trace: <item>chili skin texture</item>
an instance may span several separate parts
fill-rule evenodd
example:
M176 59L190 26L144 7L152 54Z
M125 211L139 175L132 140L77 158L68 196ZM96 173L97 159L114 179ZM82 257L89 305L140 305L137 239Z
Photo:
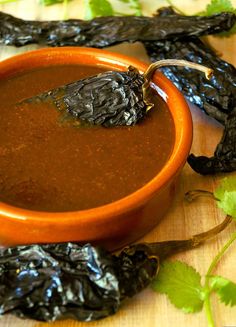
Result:
M176 16L174 20L170 17L166 16L146 17L129 16L127 17L120 16L106 17L100 17L88 21L72 19L64 21L29 21L17 18L6 13L0 12L0 44L13 45L18 47L33 43L44 44L51 46L84 46L102 48L111 45L126 41L130 42L141 41L149 41L178 38L182 36L197 36L221 32L223 30L228 30L233 26L236 21L236 16L232 13L224 13L213 15L208 17L192 16Z
M86 245L82 247L76 244L69 243L65 244L23 246L14 248L0 249L0 315L10 312L19 317L26 317L41 321L50 321L62 318L72 318L83 321L96 320L112 314L116 312L120 304L120 297L118 281L115 275L113 259L111 255L103 250Z
M200 63L208 67L213 69L213 75L211 79L207 80L203 74L189 68L169 67L161 68L162 72L185 94L189 101L201 108L204 112L223 124L224 124L228 113L231 111L236 104L236 96L235 92L236 84L236 70L233 66L217 57L215 53L209 48L198 38L190 38L173 41L161 41L153 43L144 43L146 49L151 60L154 62L161 59L167 59L171 58L178 59L185 59L196 63Z
M204 156L194 156L192 153L188 158L188 162L193 169L197 172L204 175L208 174L212 174L224 172L231 172L236 170L236 106L234 108L227 117L225 122L225 126L222 138L215 151L214 156L209 158Z
M0 250L0 315L11 313L22 318L30 318L41 321L51 321L59 319L73 318L82 321L93 321L114 314L119 308L121 300L138 292L148 285L156 273L158 264L156 259L149 260L148 255L143 251L123 254L119 257L112 255L106 251L88 244L83 246L71 243L62 243L62 244L22 246ZM126 287L131 284L135 284L130 287L127 294Z
M188 68L181 69L177 67L165 67L160 70L184 93L187 99L199 107L207 114L215 119L224 126L223 136L212 157L201 156L197 157L192 154L188 157L188 162L195 171L203 175L235 171L236 169L236 111L236 71L235 67L224 61L215 54L215 52L206 45L198 37L192 37L183 39L152 42L143 42L152 62L163 59L184 59L192 61L196 63L200 63L214 70L213 76L209 81L201 74ZM169 15L173 16L177 14L170 11L159 12L162 15Z
M0 248L0 315L11 313L19 317L36 319L42 321L53 321L59 319L73 318L82 321L90 321L103 318L116 312L123 300L133 296L147 287L158 272L159 262L176 253L194 248L221 232L230 224L233 219L227 215L222 223L208 231L195 235L188 239L150 243L140 243L128 246L115 256L100 247L94 247L89 244L81 245L74 243L64 243L40 245L30 245L5 248Z
M70 318L82 321L93 321L114 314L125 299L133 296L148 286L158 271L159 261L174 253L193 248L199 244L190 239L181 241L171 241L149 244L138 244L127 247L118 255L113 255L101 248L87 244L83 246L75 243L67 243L21 246L10 248L0 249L0 315L11 313L22 318L29 318L41 321L51 321Z
M142 87L145 81L143 76L134 67L129 67L128 72L121 72L109 71L71 83L26 100L27 102L48 100L53 102L59 110L65 112L70 116L72 116L81 121L93 125L102 125L106 127L121 125L134 125L145 116L147 105L144 99Z

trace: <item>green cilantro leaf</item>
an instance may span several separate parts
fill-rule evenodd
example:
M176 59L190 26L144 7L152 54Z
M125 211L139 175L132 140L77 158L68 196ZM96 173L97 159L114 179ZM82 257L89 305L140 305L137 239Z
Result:
M230 0L211 0L211 3L208 4L205 11L201 14L208 16L219 13L224 12L236 12L236 10L233 6Z
M230 0L211 0L211 1L206 7L205 11L199 13L199 15L208 16L219 13L224 12L232 12L236 14L236 9L232 4ZM230 31L220 33L218 36L228 36L232 34L236 33L236 23L231 29Z
M210 285L211 289L215 291L219 296L220 299L225 305L234 306L236 305L236 284L229 280L220 276L212 276L210 279Z
M155 291L166 294L170 300L176 307L181 309L187 313L191 313L201 311L205 295L205 291L201 285L201 277L199 273L192 267L186 264L179 261L173 262L165 262L161 265L159 273L156 278L152 283L152 287Z
M224 178L218 188L215 190L214 195L217 200L218 206L223 209L225 213L233 217L234 218L236 218L236 176L231 176L233 177Z
M105 16L112 16L114 15L114 11L112 6L110 2L107 0L84 0L85 12L85 19L91 19L96 17Z

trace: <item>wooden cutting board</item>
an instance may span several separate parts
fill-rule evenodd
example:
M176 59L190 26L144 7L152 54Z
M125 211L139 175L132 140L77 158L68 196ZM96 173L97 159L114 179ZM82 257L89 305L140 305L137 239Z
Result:
M155 293L148 288L141 293L123 304L119 312L113 316L97 322L81 323L70 320L52 323L40 323L29 320L21 320L9 314L0 320L0 327L112 327L132 327L136 326L149 327L187 326L196 327L207 326L207 322L203 311L196 314L185 314L171 305L165 296ZM181 176L180 183L176 198L162 222L140 241L151 241L175 239L183 239L200 232L207 230L220 222L224 219L224 215L210 199L200 199L190 205L183 200L185 192L192 189L200 189L213 190L218 181L223 177L204 177L193 172L187 164ZM222 127L207 117L196 108L191 106L194 124L194 139L191 153L211 155L222 134ZM202 274L206 273L212 259L227 240L232 232L236 230L236 225L232 224L220 236L197 249L182 254L176 255L173 259L181 260L192 265ZM0 5L0 10L28 19L61 19L61 5L56 5L45 9L38 6L34 0L23 0L15 3ZM236 65L236 36L222 39L213 37L209 38L211 44L222 54L223 58ZM221 304L213 297L213 303L214 313L218 327L229 326L236 326L236 307L228 308ZM219 265L216 272L236 282L236 262L235 257L236 245L233 245ZM135 56L143 60L148 60L144 50L138 43L133 45L123 45L112 47L112 51L116 51ZM174 3L187 12L197 12L203 9L207 1L199 0L190 1L174 1ZM38 48L34 45L18 49L11 47L0 47L0 60L18 53ZM70 4L69 12L74 14L73 18L81 18L83 14L83 8L80 1L75 0ZM145 15L155 11L155 1L142 1ZM164 5L166 1L157 1L159 6ZM231 2L236 6L236 1ZM75 15L76 11L81 14Z

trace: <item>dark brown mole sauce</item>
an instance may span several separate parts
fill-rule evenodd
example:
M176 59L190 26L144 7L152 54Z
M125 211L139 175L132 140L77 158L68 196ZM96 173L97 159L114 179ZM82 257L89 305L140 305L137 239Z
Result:
M0 80L0 201L16 206L29 209L43 211L70 211L86 209L103 205L121 198L135 191L153 178L161 169L169 157L172 151L175 133L172 118L165 104L158 95L155 99L155 106L143 121L132 127L122 127L106 128L102 127L76 128L67 123L60 123L60 114L54 107L44 103L39 104L15 105L20 100L69 82L104 71L104 68L69 65L45 67L14 76L6 80Z

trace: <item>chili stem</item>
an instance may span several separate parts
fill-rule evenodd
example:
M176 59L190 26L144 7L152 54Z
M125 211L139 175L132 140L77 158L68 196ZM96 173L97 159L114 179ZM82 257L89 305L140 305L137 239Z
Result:
M150 87L149 89L151 79L153 75L156 70L162 67L169 66L178 66L192 68L201 71L206 74L205 75L208 80L213 74L213 70L207 67L191 62L185 60L167 59L163 59L165 60L160 60L150 65L147 70L143 75L145 82L144 82L142 87L143 91L143 97L144 101L146 104L146 111L148 111L153 107L153 103L149 101L149 97Z
M166 59L162 60L160 60L150 65L147 70L144 74L144 78L149 82L154 72L158 69L165 66L177 66L191 68L201 71L204 73L205 73L206 78L209 79L211 78L213 74L213 70L205 66L199 64L184 60Z
M143 91L143 97L147 107L145 111L149 111L153 106L153 103L149 101L149 94L150 90L149 87L151 79L153 75L156 70L162 67L169 66L176 66L192 68L201 71L206 74L205 75L208 80L213 74L213 70L207 67L191 62L185 60L165 59L164 60L160 60L150 65L144 75L143 74L145 81L142 87Z
M225 253L232 244L236 239L236 233L233 233L231 237L228 241L219 252L215 257L211 263L208 269L205 279L205 285L204 285L206 289L210 289L209 285L210 279L211 276L213 271L216 267L218 263L221 259ZM210 298L210 292L209 292L206 297L204 304L205 311L208 322L208 326L211 327L215 327L214 319L213 316L211 303Z
M223 222L209 230L208 231L197 234L187 239L183 240L179 240L150 243L148 245L148 250L150 255L157 256L159 257L159 259L163 260L171 254L177 253L181 251L194 248L198 246L211 238L215 236L222 231L231 223L232 219L230 216L226 216Z
M193 236L192 237L193 242L197 244L196 245L201 243L204 242L222 231L231 223L232 219L232 217L228 215L227 215L224 220L223 222L206 232L201 233Z

